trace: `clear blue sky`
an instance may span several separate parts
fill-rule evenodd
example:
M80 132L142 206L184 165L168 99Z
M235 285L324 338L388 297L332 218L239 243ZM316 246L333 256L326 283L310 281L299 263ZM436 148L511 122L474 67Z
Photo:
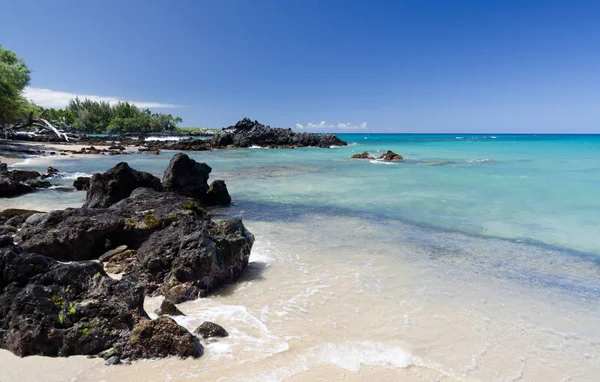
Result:
M247 116L273 126L322 125L320 130L341 131L347 125L365 132L600 132L600 2L564 1L314 1L309 0L203 1L56 1L0 0L0 43L24 57L33 70L32 93L39 97L40 89L181 106L153 109L181 115L185 126L223 127ZM46 102L68 96L60 93L45 92Z

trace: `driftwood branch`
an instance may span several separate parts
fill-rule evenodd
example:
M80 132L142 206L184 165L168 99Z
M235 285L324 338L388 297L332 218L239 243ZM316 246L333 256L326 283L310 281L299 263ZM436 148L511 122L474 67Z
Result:
M33 126L37 126L50 131L54 132L58 137L67 141L67 143L70 139L66 132L62 132L57 129L48 121L42 118L47 109L44 109L37 118L33 118L33 113L29 113L27 117L19 121L7 130L16 131L14 130L27 128Z

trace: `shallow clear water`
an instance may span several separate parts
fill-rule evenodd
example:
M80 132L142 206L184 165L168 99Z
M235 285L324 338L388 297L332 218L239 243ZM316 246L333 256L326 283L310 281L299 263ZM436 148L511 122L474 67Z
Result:
M416 367L422 380L441 377L486 379L558 379L591 380L600 370L596 360L600 353L600 228L597 223L600 210L600 136L460 135L351 135L342 136L351 146L326 149L309 148L289 150L245 149L187 153L213 167L212 179L225 179L235 204L214 213L241 217L258 238L251 259L250 278L236 285L235 292L181 305L191 318L182 323L192 328L203 318L218 318L237 335L209 346L201 365L169 365L183 377L198 369L204 374L236 368L231 380L245 380L250 369L268 381L310 375L325 367L341 368L348 373L366 373L375 366L395 370ZM164 151L160 156L135 154L120 157L64 158L27 161L19 167L43 170L48 164L70 174L104 171L119 161L127 161L132 167L161 176L172 154ZM0 200L0 207L38 208L44 210L82 205L86 196L83 192L47 190L17 198ZM352 154L367 151L377 156L388 149L404 155L406 161L393 163L349 159ZM390 380L407 379L406 375L392 374ZM58 180L56 185L72 183L72 179Z

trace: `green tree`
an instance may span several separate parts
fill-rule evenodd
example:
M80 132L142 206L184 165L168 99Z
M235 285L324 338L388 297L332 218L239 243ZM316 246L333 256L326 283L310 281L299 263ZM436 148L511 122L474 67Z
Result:
M33 112L37 110L33 105L29 104L22 94L23 90L30 82L30 70L22 58L20 58L13 52L4 48L0 44L0 127L3 128L21 118L28 112Z

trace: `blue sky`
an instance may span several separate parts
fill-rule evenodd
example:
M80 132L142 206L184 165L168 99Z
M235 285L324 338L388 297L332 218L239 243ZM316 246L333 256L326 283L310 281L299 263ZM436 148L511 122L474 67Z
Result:
M157 111L170 112L183 117L185 126L224 127L246 116L269 125L316 131L405 132L600 132L600 2L506 1L314 1L310 0L202 1L56 1L0 0L0 43L23 57L34 71L29 95L44 105L60 105L73 94L100 96L136 101Z

